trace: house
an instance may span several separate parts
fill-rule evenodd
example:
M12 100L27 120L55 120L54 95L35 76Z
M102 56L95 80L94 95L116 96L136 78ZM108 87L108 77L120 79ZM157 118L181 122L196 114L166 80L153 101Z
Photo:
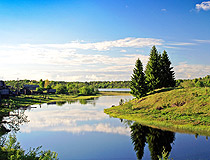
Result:
M56 93L56 89L47 89L47 93L55 94Z
M6 86L4 82L5 81L0 80L0 90L2 88L6 88Z
M31 90L30 90L27 88L22 88L24 89L20 89L20 93L23 94L27 95L31 95Z
M5 81L0 80L0 97L3 98L9 98L10 93L10 89L8 88L4 82Z
M36 88L39 88L39 85L23 85L23 89L24 88L31 90L36 90Z

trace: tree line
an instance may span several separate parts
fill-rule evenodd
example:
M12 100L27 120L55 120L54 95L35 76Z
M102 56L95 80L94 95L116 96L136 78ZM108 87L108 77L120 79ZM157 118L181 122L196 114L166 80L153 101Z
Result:
M39 81L34 80L30 80L24 79L26 80L14 80L6 81L5 84L11 86L11 91L16 91L22 88L23 88L24 85L39 85L39 88L38 86L37 91L43 91L49 89L56 89L56 93L61 94L87 95L94 95L98 93L98 88L129 88L130 81L101 81L81 82L72 82L58 81L54 81L44 80L40 79Z
M190 79L186 79L184 80L180 79L176 80L176 86L179 87L187 88L194 87L210 87L210 75L208 75L202 78L200 77L201 78Z
M72 84L70 85L80 86L91 85L97 88L129 88L130 84L130 81L99 81L81 82L71 82L59 81L55 81L43 80L42 79L39 81L34 80L30 80L24 79L26 80L12 80L6 81L6 84L13 87L15 89L23 87L23 85L37 85L44 86L44 88L55 88L56 85L60 84L67 85Z
M151 50L149 60L146 66L145 72L144 72L142 63L140 59L137 59L133 73L131 77L131 84L130 82L131 94L133 95L137 98L140 98L144 96L149 92L159 88L166 87L174 87L176 84L175 78L175 74L173 70L172 71L173 67L171 67L171 63L168 56L167 52L164 50L162 54L159 54L158 51L154 45Z

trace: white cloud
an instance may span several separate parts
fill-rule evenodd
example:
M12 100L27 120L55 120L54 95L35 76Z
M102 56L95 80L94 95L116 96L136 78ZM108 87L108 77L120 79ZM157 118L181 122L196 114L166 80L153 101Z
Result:
M199 43L210 43L210 40L205 40L195 39L194 41L198 42Z
M174 42L172 43L167 43L166 45L179 46L183 46L196 45L196 43L192 43L184 42Z
M136 48L146 46L153 45L152 41L162 44L162 40L146 38L126 38L121 40L92 43L86 43L82 41L76 41L66 44L45 44L35 45L29 44L0 46L0 55L1 59L0 68L1 66L0 76L6 80L13 79L33 79L37 80L42 79L56 80L73 81L84 81L107 80L129 80L136 61L139 57L145 67L148 60L149 56L140 54L129 54L129 48L125 47L131 47ZM186 63L175 66L177 78L183 78L203 76L209 73L209 66L197 65L190 65ZM163 45L164 48L171 48L176 49L181 46L195 45L199 43L210 43L210 40L194 40L195 43L178 42L170 43ZM119 57L117 56L112 56L113 51L110 50L109 53L94 51L95 49L104 51L113 48L111 47L116 47L124 54ZM87 52L80 49L89 49Z
M96 50L100 51L104 51L109 50L114 47L120 48L123 47L130 47L139 48L146 47L150 47L154 45L162 45L163 41L162 39L146 38L140 38L128 37L126 38L113 41L107 41L91 43L86 43L82 41L73 41L69 43L63 44L43 44L39 45L23 44L22 47L36 47L47 48L45 47L53 48L72 49Z
M124 53L128 51L125 50L121 50L120 52Z
M52 48L48 45L35 45L23 44L25 45L9 46L0 46L1 67L0 74L3 77L7 80L20 78L21 79L34 79L38 80L42 78L45 79L55 80L78 81L103 80L119 80L122 78L121 80L125 80L129 78L130 74L129 70L131 70L134 65L137 58L141 59L143 64L147 64L148 56L143 55L139 54L131 54L133 55L126 54L120 57L113 57L109 54L110 55L106 55L97 53L90 53L86 54L78 53L78 49L71 48L59 46L59 47L52 45Z
M163 12L165 12L168 11L164 8L160 10Z
M207 11L210 10L210 1L205 1L199 4L196 4L196 8L195 6L196 10L200 11L201 10Z
M182 79L191 79L196 78L203 77L207 75L210 75L210 65L190 64L185 63L187 62L183 62L178 65L174 67L174 70L176 74L175 75L177 78Z

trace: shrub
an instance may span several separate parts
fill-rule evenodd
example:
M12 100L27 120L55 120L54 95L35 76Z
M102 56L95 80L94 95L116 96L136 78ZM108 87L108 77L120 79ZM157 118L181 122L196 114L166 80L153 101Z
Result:
M53 160L57 160L57 153L55 152L49 151L51 150L45 151L39 151L41 147L41 146L36 148L30 149L26 154L25 150L22 149L19 142L17 142L17 140L15 136L9 135L9 139L3 144L0 147L0 159L9 160L49 160L47 159Z

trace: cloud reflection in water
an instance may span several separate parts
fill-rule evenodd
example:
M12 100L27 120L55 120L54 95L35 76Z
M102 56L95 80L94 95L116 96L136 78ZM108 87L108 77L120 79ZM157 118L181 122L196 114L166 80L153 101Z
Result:
M41 109L37 108L30 111L26 111L25 113L30 121L30 122L21 126L21 132L25 132L29 133L33 131L50 131L54 132L57 131L70 132L74 134L83 134L86 132L98 132L111 133L125 135L130 136L130 128L127 128L124 126L119 122L118 124L114 123L110 120L108 115L106 115L100 107L99 111L97 107L93 108L91 104L87 105L69 104L67 108L66 105L62 106L51 106L47 107L46 105L43 105Z

